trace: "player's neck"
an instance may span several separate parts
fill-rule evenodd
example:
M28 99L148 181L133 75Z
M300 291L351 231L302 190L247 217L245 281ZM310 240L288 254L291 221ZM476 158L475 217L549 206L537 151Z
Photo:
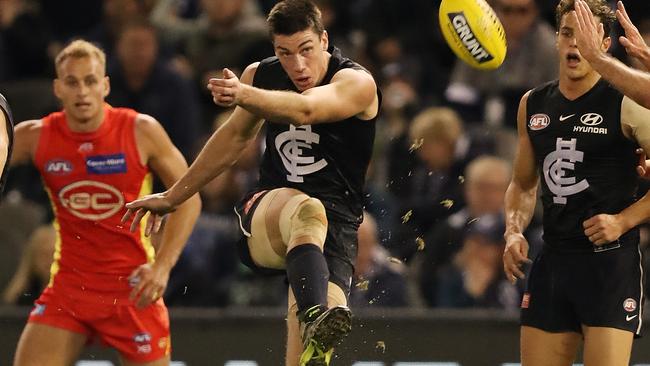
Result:
M104 108L102 108L100 112L95 116L89 119L78 119L74 117L69 114L66 114L66 119L68 127L72 132L81 133L88 133L93 132L100 128L104 118Z
M565 75L559 79L559 88L564 97L570 100L574 100L578 98L586 93L593 88L596 83L600 80L601 76L595 72L591 72L582 78L576 79L572 79Z

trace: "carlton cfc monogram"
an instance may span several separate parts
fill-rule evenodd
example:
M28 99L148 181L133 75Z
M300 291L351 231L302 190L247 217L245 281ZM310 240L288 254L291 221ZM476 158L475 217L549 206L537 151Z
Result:
M290 129L278 135L275 140L275 145L284 166L289 173L287 176L287 181L299 183L305 182L303 176L314 173L324 168L328 164L326 160L322 159L316 162L315 157L303 155L305 149L312 149L312 144L318 144L320 140L320 135L311 131L311 126L304 126L296 127L290 124Z
M576 183L576 177L567 176L568 171L575 171L575 163L583 161L584 152L576 150L576 139L564 140L561 138L557 138L556 143L556 150L548 154L544 160L543 167L544 178L549 188L554 195L553 202L557 204L566 204L567 201L566 196L576 194L588 188L590 184L584 179Z

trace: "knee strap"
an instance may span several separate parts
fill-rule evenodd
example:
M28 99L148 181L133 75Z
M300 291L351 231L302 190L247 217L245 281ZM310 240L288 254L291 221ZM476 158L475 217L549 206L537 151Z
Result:
M279 222L283 238L289 247L298 244L310 243L323 247L327 233L327 219L325 209L320 200L313 198L300 195L291 199L285 206L287 208L296 207L292 210L282 210ZM297 204L294 200L300 200Z

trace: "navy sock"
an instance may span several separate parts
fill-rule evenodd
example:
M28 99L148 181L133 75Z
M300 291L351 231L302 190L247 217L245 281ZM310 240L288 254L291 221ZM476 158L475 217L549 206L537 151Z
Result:
M296 300L299 314L317 305L327 309L327 289L329 277L329 272L325 258L319 247L312 244L304 244L293 248L288 253L286 257L286 268L288 280Z

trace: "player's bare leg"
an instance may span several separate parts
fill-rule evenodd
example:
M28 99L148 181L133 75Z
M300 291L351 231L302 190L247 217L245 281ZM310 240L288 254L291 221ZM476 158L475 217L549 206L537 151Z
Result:
M248 239L249 250L253 261L256 265L267 268L285 269L285 258L289 248L291 235L290 230L290 220L299 203L309 198L308 196L298 190L286 188L279 188L271 191L261 198L251 220L251 235ZM299 330L299 323L297 319L297 306L293 292L289 288L289 305L287 319L288 332L286 365L297 366L302 349L302 343ZM297 245L294 239L292 247Z
M248 245L252 260L257 266L276 269L285 269L285 258L288 251L297 245L296 241L290 244L291 236L291 218L295 212L298 204L310 198L298 190L286 188L280 188L271 191L261 198L251 220L251 235L248 239ZM312 240L316 246L320 243L321 251L324 240Z
M123 358L121 358L121 364L124 366L168 366L170 363L170 356L166 356L162 358L155 361L144 363L137 363L129 361Z
M287 315L287 338L286 347L285 366L299 366L299 359L303 349L299 326L299 322L296 315L297 307L291 289L289 289L289 296L288 298L289 304Z
M536 328L525 326L521 326L521 356L522 366L571 366L576 356L577 351L582 339L581 335L575 332L555 333L547 332Z
M305 342L309 343L308 351L303 352L303 365L328 365L332 347L349 331L349 309L344 307L328 308L328 282L329 270L322 254L327 231L327 219L325 209L320 201L310 197L295 189L282 188L272 190L262 197L251 218L251 235L248 239L249 252L254 263L261 267L287 270L287 275L293 291L300 291L299 296L291 296L292 302L296 302L296 307L289 311L289 340L288 345L291 362L297 361L295 353L303 348L301 344ZM296 323L301 324L295 318L297 309L302 310L303 323L312 325L302 332L296 329ZM339 289L333 293L338 299L335 304L345 304L345 296L337 296L343 291ZM304 339L294 340L294 336Z
M87 338L85 335L47 325L36 323L27 323L18 343L16 354L14 361L14 366L69 366L75 361L84 348Z
M591 327L583 326L584 342L584 355L583 357L585 366L625 366L629 365L631 350L632 350L633 334L632 332L619 329L604 327Z

